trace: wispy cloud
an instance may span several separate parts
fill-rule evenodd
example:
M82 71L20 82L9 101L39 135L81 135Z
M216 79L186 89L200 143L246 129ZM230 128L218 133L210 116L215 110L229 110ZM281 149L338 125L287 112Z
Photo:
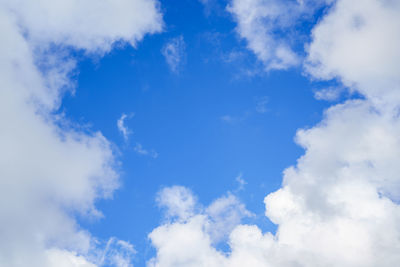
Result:
M149 156L155 159L156 158L160 155L156 152L156 151L152 149L153 150L148 150L143 148L142 144L138 143L137 142L134 148L134 151L139 154L142 155Z
M257 98L256 107L256 111L259 113L266 113L268 111L267 106L268 101L268 97L265 96Z
M235 179L235 180L238 184L238 189L237 187L236 191L240 191L244 190L244 188L247 183L244 179L243 177L243 173L239 173L239 174Z
M297 5L291 2L271 1L249 1L231 0L228 10L233 16L237 23L236 30L241 38L245 39L247 43L247 47L256 55L258 59L264 63L266 70L277 69L286 69L292 66L298 65L300 62L298 55L292 50L287 39L273 33L285 24L289 26L294 19L300 14L301 5ZM285 13L289 9L293 10L290 17Z
M172 39L167 42L163 47L161 51L169 67L172 72L177 73L179 72L181 67L185 60L185 46L186 48L185 42L183 36L179 36L177 37Z
M132 257L136 254L136 250L134 249L133 245L128 242L121 240L116 239L115 237L111 237L107 242L103 251L99 254L98 259L94 262L99 266L105 266L128 267L132 267Z
M221 121L231 124L235 123L239 121L240 121L240 119L236 117L229 115L224 115L220 117Z
M131 113L128 115L124 113L123 113L119 119L117 121L117 125L118 129L121 133L126 141L128 141L129 135L133 133L132 132L125 124L125 120L133 117L134 115L134 113Z
M332 101L337 100L344 89L344 88L336 86L337 87L329 87L317 90L314 91L314 95L315 99L320 100Z
M267 106L268 102L268 98L267 96L263 96L261 97L256 97L255 104L255 106L249 108L238 115L231 115L227 114L219 117L220 120L225 123L234 125L242 122L253 116L257 113L265 114L268 110Z

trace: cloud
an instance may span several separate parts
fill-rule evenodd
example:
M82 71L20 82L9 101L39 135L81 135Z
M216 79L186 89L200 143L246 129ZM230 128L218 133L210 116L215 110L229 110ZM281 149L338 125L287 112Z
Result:
M35 3L25 0L18 0L16 1L7 1L2 5L6 11L13 14L20 25L22 31L26 31L30 43L36 46L41 45L48 46L51 44L66 46L70 46L76 49L82 49L87 52L92 53L102 53L110 51L117 42L123 42L135 46L138 41L142 39L145 34L159 32L163 27L162 17L159 11L159 2L151 0L150 1L136 0L122 0L117 2L109 0L101 1L90 0L83 3L77 0L69 1L59 1L56 3L50 0L41 0ZM87 15L90 9L91 15Z
M233 124L234 123L240 120L239 118L234 117L230 115L224 115L220 117L221 120L227 123Z
M400 71L399 67L400 57L400 34L400 22L397 15L400 9L399 1L384 1L368 0L366 1L338 1L335 7L313 30L312 36L313 40L308 47L308 55L306 65L306 71L315 78L324 79L337 78L346 86L363 94L376 104L380 103L384 105L391 103L392 107L400 102L398 91L400 82Z
M169 219L161 226L155 229L150 233L149 237L152 243L157 249L158 253L156 257L147 262L149 266L218 266L212 264L223 257L211 247L215 244L225 239L228 233L244 218L252 215L238 199L232 194L228 194L216 200L205 208L201 207L197 202L197 198L187 188L179 186L169 187L162 189L158 196L157 200L161 205L167 209L167 215Z
M239 36L246 41L247 48L255 54L258 59L263 63L266 71L274 70L282 70L301 65L303 58L302 53L295 51L294 47L300 43L301 46L305 36L299 36L299 31L294 32L293 29L297 27L302 27L300 23L308 23L314 13L326 4L331 4L334 0L306 0L290 1L268 0L231 0L227 7L228 12L230 12L237 25L236 30Z
M251 116L251 111L245 111L240 115L235 116L231 115L224 115L220 117L220 120L228 124L234 125L244 121L250 116Z
M153 158L157 158L158 157L158 153L156 151L152 150L150 151L143 148L142 144L138 143L137 142L134 148L134 151L141 155L150 156Z
M210 16L213 14L220 16L224 13L224 3L222 3L216 0L197 0L203 5L204 11L204 13L206 17Z
M256 108L256 110L257 112L262 114L267 112L268 111L267 106L268 101L268 97L264 96L265 97L261 97L257 99Z
M132 132L125 124L125 120L130 118L134 116L134 112L128 115L124 113L119 117L121 118L117 120L117 125L118 129L121 133L123 136L125 141L127 142L129 138L129 135L133 133ZM158 157L158 153L154 150L148 150L143 148L142 144L138 143L137 142L133 149L137 153L141 155L150 156L154 159Z
M233 125L238 124L245 121L256 114L256 113L263 114L267 112L268 110L267 105L269 100L267 96L263 96L261 97L256 97L255 100L255 106L254 106L243 111L238 115L227 115L229 114L224 115L219 118L222 122Z
M185 220L193 216L196 208L197 203L197 199L189 189L182 186L174 186L172 187L166 187L158 192L156 200L159 206L166 209L165 216L168 218L176 218L179 220Z
M277 69L286 69L292 66L298 65L300 62L298 55L291 49L287 40L278 34L274 34L278 29L290 26L299 14L304 5L291 2L281 3L280 1L252 0L232 0L226 9L232 14L237 24L236 30L240 37L246 40L248 48L256 55L258 59L264 63L266 70Z
M315 91L314 94L315 99L320 100L333 101L338 99L343 90L343 88L339 87L329 87L325 88L318 90Z
M212 242L215 243L226 240L231 231L238 225L240 224L242 219L248 217L252 217L254 214L247 210L245 206L236 196L229 192L226 195L219 198L214 201L205 209L205 213L209 218L208 232Z
M75 215L95 217L102 216L95 206L96 200L110 197L119 184L118 174L115 169L116 161L111 144L100 132L83 132L75 128L63 114L59 114L58 109L65 90L73 90L74 83L70 79L75 67L75 60L69 53L72 49L102 56L117 44L129 43L133 45L147 33L153 33L162 29L157 1L84 1L28 1L18 0L14 1L2 1L0 5L0 29L3 39L0 55L0 117L2 124L0 131L0 224L0 266L94 266L98 263L96 255L103 251L101 244L91 234L80 227L75 219Z
M109 239L104 249L99 256L98 263L96 263L100 266L107 266L128 267L132 267L132 256L137 253L131 244L125 241L116 239L115 237Z
M183 37L184 36L179 36L168 41L163 47L161 51L171 71L175 73L178 73L181 67L184 62L185 54L185 43Z
M128 115L124 113L123 113L119 119L118 118L117 125L118 129L122 134L126 142L128 140L129 136L132 132L131 131L128 127L125 126L125 120L135 115L133 113L129 115Z
M311 78L340 80L351 91L362 93L363 99L349 100L331 107L324 112L323 120L312 128L300 129L296 135L296 142L306 150L294 166L287 168L284 172L282 187L265 197L266 216L277 225L276 233L263 233L258 226L238 224L230 232L227 243L230 249L229 253L222 252L211 242L212 236L207 219L197 213L184 222L174 222L161 225L149 235L157 251L157 255L151 262L150 266L234 266L290 267L299 266L344 266L348 267L363 266L394 266L400 261L400 184L398 160L400 156L400 120L398 115L400 91L398 80L400 76L399 45L400 22L396 14L400 14L400 3L396 1L384 1L376 0L358 1L338 0L313 29L311 44L307 47L308 54L305 69ZM248 10L256 14L263 11L257 10ZM256 1L241 1L243 5ZM249 14L249 22L253 20Z
M235 190L238 191L244 190L244 188L247 183L243 178L243 174L242 173L238 173L240 174L235 178L235 180L238 184L238 188Z

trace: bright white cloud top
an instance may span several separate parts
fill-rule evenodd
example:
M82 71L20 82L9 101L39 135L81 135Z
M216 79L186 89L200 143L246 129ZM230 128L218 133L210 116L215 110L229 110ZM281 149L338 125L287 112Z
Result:
M85 133L70 127L65 117L52 115L52 111L57 109L64 91L71 88L69 73L75 68L74 59L68 55L67 49L71 48L101 55L111 50L114 44L121 42L134 45L146 34L161 31L162 23L157 2L145 0L99 1L0 1L0 29L2 36L2 44L0 52L0 77L1 95L0 114L2 122L0 144L1 149L0 164L0 266L89 266L102 265L129 266L129 255L134 252L130 244L111 239L104 249L96 245L93 237L76 223L73 215L100 216L94 205L96 199L110 197L119 184L118 175L114 168L115 160L110 144L99 132Z
M400 188L399 166L400 150L400 121L398 115L400 91L400 38L400 2L372 0L361 1L337 0L312 31L312 42L308 45L305 69L311 78L326 79L337 78L352 91L358 91L365 99L350 100L327 109L321 123L312 128L298 131L296 140L305 150L305 154L298 160L297 165L285 169L282 188L265 198L266 216L278 226L276 234L264 233L255 225L238 225L231 231L228 242L231 251L227 254L217 250L212 242L215 233L209 231L210 223L200 211L175 222L168 222L156 228L149 236L157 250L157 257L151 260L150 266L168 267L173 266L261 266L265 267L324 266L395 266L400 260L400 207L398 203ZM248 41L248 46L269 69L281 69L296 64L298 60L284 40L275 40L270 31L291 26L293 15L313 12L307 8L320 1L300 1L296 4L273 1L234 0L229 7L238 22L238 33ZM304 7L300 12L293 10L292 5ZM165 203L175 209L181 205Z

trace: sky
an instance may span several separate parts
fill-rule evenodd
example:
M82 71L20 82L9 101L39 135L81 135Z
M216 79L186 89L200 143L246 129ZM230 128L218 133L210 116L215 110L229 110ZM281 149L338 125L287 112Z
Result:
M313 267L395 266L400 259L400 118L400 1L396 0L120 0L37 0L2 0L0 4L2 43L0 51L0 148L0 266L65 267L137 266L160 267L198 266Z

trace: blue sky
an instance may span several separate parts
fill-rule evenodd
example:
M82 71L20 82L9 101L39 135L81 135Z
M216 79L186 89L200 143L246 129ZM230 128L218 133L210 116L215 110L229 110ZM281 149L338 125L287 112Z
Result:
M319 266L394 266L400 259L399 201L400 197L399 159L400 151L399 89L400 51L400 4L396 1L304 0L185 0L179 1L145 0L60 1L41 0L36 3L23 0L0 3L0 28L5 41L0 53L0 117L5 124L0 133L0 203L0 219L0 257L0 266L82 267L107 266L125 267L234 266L270 267Z
M235 24L221 6L218 14L208 15L200 2L193 1L161 2L166 29L162 34L145 38L136 49L129 47L115 50L100 60L86 59L79 63L76 94L65 97L61 110L80 124L89 124L91 129L100 131L115 144L119 154L122 188L117 191L113 200L102 201L97 205L106 217L96 222L82 223L95 235L104 238L114 235L131 242L139 252L137 259L142 265L151 252L147 234L161 222L163 216L155 202L156 193L164 186L183 185L193 190L205 206L227 191L235 192L256 216L249 221L256 223L266 231L274 231L275 227L264 215L263 199L267 193L277 190L282 183L282 171L289 166L304 152L293 140L297 129L311 126L321 120L322 110L331 103L315 100L312 89L320 85L311 82L302 75L300 67L286 71L272 71L265 74L257 61L234 32ZM185 43L184 55L185 60L177 73L171 71L161 51L164 44L181 35ZM116 122L123 113L134 115L126 120L126 125L132 132L127 142L118 130ZM134 149L137 142L146 149L155 151L160 155L156 157L138 154ZM236 179L240 174L246 182L244 189L237 192L239 185ZM238 53L238 59L228 63L226 59L232 53ZM233 121L225 121L223 116L229 116ZM259 72L249 76L246 71ZM257 110L258 105L264 106L261 110Z

